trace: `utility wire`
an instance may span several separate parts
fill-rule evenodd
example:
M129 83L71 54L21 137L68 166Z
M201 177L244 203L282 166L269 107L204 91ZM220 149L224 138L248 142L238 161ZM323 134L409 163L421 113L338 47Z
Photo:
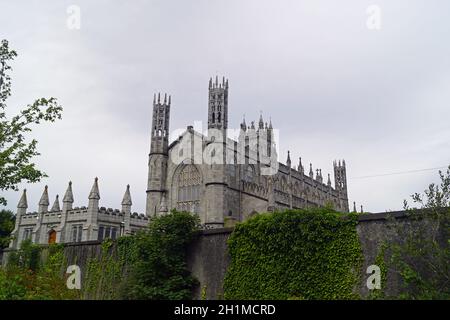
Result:
M381 174L371 175L355 177L349 178L352 179L362 179L378 177L387 176L397 175L404 174L408 174L420 172L435 170L448 168L446 167L448 166L442 166L444 167L439 167L422 169L405 171L396 172Z

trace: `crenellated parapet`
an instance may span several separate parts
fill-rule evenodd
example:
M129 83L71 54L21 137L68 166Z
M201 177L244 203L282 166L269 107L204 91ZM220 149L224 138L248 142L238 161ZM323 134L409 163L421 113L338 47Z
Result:
M11 248L18 248L23 240L29 239L34 243L43 244L54 243L65 243L98 240L109 238L116 238L122 235L131 234L147 226L149 221L146 215L131 212L131 200L130 187L127 186L122 203L122 209L99 207L100 195L97 177L88 196L88 206L73 207L74 200L71 181L64 195L62 208L59 202L59 195L55 197L52 207L49 210L49 191L46 185L38 204L38 210L33 212L27 212L28 207L27 194L24 190L17 206L16 223L12 234L13 238L10 244Z

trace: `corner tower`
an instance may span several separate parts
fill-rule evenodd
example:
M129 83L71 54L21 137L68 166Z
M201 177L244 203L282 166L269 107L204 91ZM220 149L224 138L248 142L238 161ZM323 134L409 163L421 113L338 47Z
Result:
M220 84L216 75L215 81L210 77L209 86L208 111L208 129L213 129L226 130L228 126L228 78L227 80L223 77Z
M340 205L340 209L344 212L349 212L348 199L347 187L346 172L346 167L345 160L343 160L341 164L341 160L340 162L334 161L333 165L334 169L335 185L335 190L338 192Z
M161 103L161 97L159 93L158 96L154 95L151 133L151 142L148 167L149 166L147 193L146 212L147 216L152 216L158 213L161 201L166 190L167 165L168 159L169 126L171 97L166 94L164 95L164 99Z

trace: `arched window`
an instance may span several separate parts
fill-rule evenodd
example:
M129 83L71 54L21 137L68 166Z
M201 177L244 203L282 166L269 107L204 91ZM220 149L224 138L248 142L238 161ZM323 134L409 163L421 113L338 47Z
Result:
M215 123L215 114L213 111L212 116L212 123Z
M199 213L200 198L201 184L201 180L200 173L194 165L186 165L179 174L178 179L178 193L177 206L178 210L182 211L186 211L195 213Z

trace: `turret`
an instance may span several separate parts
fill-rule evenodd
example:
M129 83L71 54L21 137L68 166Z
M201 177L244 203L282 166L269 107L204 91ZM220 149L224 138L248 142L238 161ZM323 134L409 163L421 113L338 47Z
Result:
M286 164L290 169L291 167L291 162L290 155L290 151L288 151Z
M335 161L333 162L335 182L335 188L338 193L340 202L340 209L344 212L348 212L349 210L347 190L346 171L346 167L345 160L343 160L341 165L341 161Z
M63 200L63 212L68 212L66 211L72 210L73 202L74 204L74 199L72 189L72 182L70 181L68 185L68 187L64 195Z
M302 174L304 173L304 169L302 164L302 160L300 156L299 158L298 171Z
M62 203L63 203L61 215L61 221L59 225L56 229L57 234L56 237L56 243L60 243L65 241L66 229L66 224L68 215L68 211L72 210L73 202L74 204L74 199L72 189L72 183L73 182L69 181L68 186L63 198Z
M48 186L46 185L44 189L43 193L40 199L38 206L38 213L44 213L48 212L49 201L48 190Z
M24 216L26 213L28 207L27 200L26 189L24 189L20 199L17 206L17 210L16 214L15 225L14 229L11 234L12 239L11 240L9 246L11 248L17 248L19 243L19 227L21 222L22 216Z
M212 78L211 78L209 82L208 115L208 129L213 129L226 130L228 127L228 80L222 79L222 83L219 83L217 75L214 84Z
M132 201L130 191L130 187L128 184L121 203L122 207L122 212L124 215L124 234L127 235L131 234L131 211Z
M171 103L171 97L166 95L165 93L163 102L159 93L158 97L154 96L153 106L152 123L151 144L148 164L149 168L147 188L147 193L146 214L149 216L153 216L157 214L162 195L166 189L167 166L168 158L169 130L170 111Z
M98 239L98 226L97 224L98 220L99 206L100 194L98 184L98 178L96 177L88 197L87 219L86 223L83 227L83 241L96 240Z
M60 195L56 195L56 197L51 209L52 212L58 212L60 211L59 196Z

